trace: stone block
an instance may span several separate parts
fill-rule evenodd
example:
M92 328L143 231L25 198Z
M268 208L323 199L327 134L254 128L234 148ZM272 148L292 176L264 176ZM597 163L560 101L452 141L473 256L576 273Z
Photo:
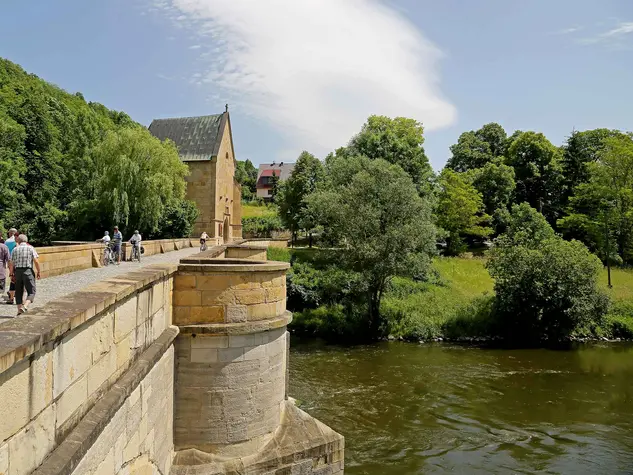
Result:
M123 464L127 463L137 457L140 453L140 445L139 434L138 430L134 432L127 442L127 443L123 451Z
M93 330L94 326L89 323L87 326L82 326L75 330L68 336L64 338L53 350L53 374L54 378L53 387L53 397L56 398L70 386L75 381L85 374L91 365L92 359L92 353L91 344L93 340Z
M218 349L218 357L220 362L228 362L243 361L244 357L244 348L227 348L223 349Z
M248 314L247 311L247 307L243 305L230 305L232 306L227 306L226 311L226 323L242 323L247 321Z
M150 312L151 315L155 314L158 310L162 308L164 304L164 292L165 294L164 286L164 282L161 280L153 286L152 290Z
M200 275L196 277L196 288L199 290L216 290L222 291L226 289L230 286L232 281L231 276L227 275Z
M136 311L137 313L137 297L133 296L115 309L114 328L114 339L117 344L119 342L135 329L137 322Z
M95 362L101 358L101 356L109 352L113 345L113 338L114 316L112 313L107 313L97 319L93 325L93 331L91 347L91 362Z
M251 347L257 345L260 340L259 334L248 334L244 335L229 335L229 347Z
M41 412L39 416L32 421L14 437L10 439L9 444L10 475L21 475L26 473L30 473L41 464L44 459L55 446L55 405L51 405Z
M116 344L116 362L117 368L121 368L127 364L131 360L133 356L133 350L135 343L135 336L133 333L129 333L125 338Z
M191 307L190 311L189 322L187 322L193 324L200 323L220 323L224 322L224 306L208 306L204 307L200 306L201 307Z
M197 290L177 290L179 291L174 291L173 300L175 306L201 306L201 292Z
M174 278L173 288L178 291L183 290L196 290L196 275L187 275L177 274Z
M252 305L247 306L247 321L256 321L268 319L275 317L277 315L277 311L276 304L265 303Z
M264 303L266 302L266 292L263 288L258 289L238 290L234 291L235 296L235 300L237 304L246 305L250 305Z
M96 391L114 374L117 369L117 356L116 351L111 351L100 358L88 371L88 395L92 394Z
M181 324L185 324L190 321L190 307L183 307L173 306L173 310L172 317L173 323L177 325Z
M57 402L57 419L56 426L57 428L61 427L84 402L86 402L88 394L88 379L87 375L84 375L65 390Z
M115 474L115 467L114 446L108 453L103 461L101 461L92 475L111 475Z
M0 475L8 475L9 471L9 443L7 442L0 446Z
M150 307L154 289L154 287L152 286L138 294L137 299L136 325L137 327L142 324L149 319L150 315Z
M47 406L51 404L53 397L53 352L44 350L37 353L32 361L30 370L31 374L30 381L31 386L29 390L31 398L29 416L32 418L43 410Z
M251 360L264 360L267 356L266 349L264 345L259 345L257 346L244 348L244 361Z
M207 348L202 349L191 349L191 363L214 363L219 362L218 349Z
M276 286L278 287L265 288L266 298L266 302L276 302L282 300L286 298L286 291L285 287Z
M203 290L201 297L203 306L216 305L235 305L235 296L233 291L229 290Z
M190 338L190 344L192 349L205 348L227 348L229 345L229 336L212 336L198 335L194 338Z

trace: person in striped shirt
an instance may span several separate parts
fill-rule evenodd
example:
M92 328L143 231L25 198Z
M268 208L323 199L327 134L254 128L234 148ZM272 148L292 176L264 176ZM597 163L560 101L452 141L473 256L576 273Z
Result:
M18 316L27 311L29 306L34 300L36 292L36 279L40 279L40 267L37 253L33 247L28 244L28 237L21 233L16 240L17 244L12 253L10 264L10 271L11 275L15 280L15 297L18 308ZM24 300L24 293L25 289L27 294L26 300Z

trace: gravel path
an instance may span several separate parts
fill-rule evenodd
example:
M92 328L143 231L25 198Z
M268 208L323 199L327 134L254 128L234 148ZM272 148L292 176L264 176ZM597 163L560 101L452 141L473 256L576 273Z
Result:
M35 301L30 308L38 308L50 301L79 290L89 285L104 279L119 275L150 264L178 262L180 259L199 252L199 247L194 247L146 257L140 262L122 262L119 266L115 265L102 268L92 268L63 275L44 279L38 281ZM17 312L17 306L4 304L4 298L0 302L0 324L16 316Z

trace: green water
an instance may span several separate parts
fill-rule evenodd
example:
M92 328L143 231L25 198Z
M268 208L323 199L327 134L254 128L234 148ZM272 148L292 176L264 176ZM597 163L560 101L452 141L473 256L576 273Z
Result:
M300 400L301 407L346 437L346 474L395 475L438 473L536 473L603 474L633 473L633 346L624 344L586 347L570 351L480 349L446 345L429 346L401 343L388 343L352 348L294 344L291 354L290 394Z

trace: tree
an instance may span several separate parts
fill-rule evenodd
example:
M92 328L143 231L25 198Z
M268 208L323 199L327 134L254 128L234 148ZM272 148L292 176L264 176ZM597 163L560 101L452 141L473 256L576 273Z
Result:
M270 200L272 203L276 203L277 201L278 194L280 189L280 176L274 173L276 172L274 170L273 173L271 177L270 178L270 182L269 182L271 187L269 197L270 195Z
M514 168L516 184L516 201L520 203L525 201L545 215L550 222L555 222L561 213L560 202L562 179L560 160L560 152L542 133L528 132L523 132L512 143L508 151L506 163Z
M579 241L568 242L555 235L553 230L535 210L529 210L526 204L514 208L508 234L497 239L491 253L488 268L495 281L495 312L502 335L508 340L524 342L557 341L568 337L575 331L598 323L608 309L608 298L599 289L597 283L599 273L602 267L600 261Z
M597 162L604 145L603 141L607 138L616 136L623 135L620 131L606 129L605 128L580 132L574 130L563 147L562 163L561 161L564 178L565 188L565 198L569 199L578 185L588 182L590 178L589 164Z
M447 243L447 254L456 255L464 250L464 238L468 236L487 237L493 231L486 225L491 218L484 213L484 206L481 194L470 184L464 176L449 169L445 169L439 179L440 191L436 213L438 225L448 232Z
M514 169L504 164L502 158L497 158L482 167L469 172L474 187L482 196L486 214L493 216L497 210L507 209L514 197L516 185Z
M503 156L506 151L506 145L507 135L505 131L499 124L493 123L485 124L481 129L462 133L459 138L457 144L451 146L452 157L447 162L447 167L459 172L465 172L483 167L497 157Z
M251 161L248 159L244 161L237 161L237 164L235 172L235 178L242 188L242 201L251 201L256 195L256 186L258 171Z
M422 194L429 194L434 174L423 147L424 140L422 124L412 119L398 117L393 119L383 116L374 116L369 117L359 134L352 138L346 150L342 149L337 150L337 156L365 156L370 159L382 159L402 167L410 176Z
M619 260L628 263L633 262L633 138L629 135L619 134L604 139L596 161L588 164L589 181L576 186L574 194L571 198L567 216L559 221L559 225L564 231L566 237L576 237L580 239L601 256L605 262L609 259L617 261L612 255L608 255L611 241L615 242L612 250L619 256Z
M284 226L291 231L293 238L299 229L305 229L309 231L314 228L314 220L312 215L308 210L306 197L317 190L319 185L325 180L325 170L321 161L308 152L304 151L300 155L290 176L282 185L276 200L279 207L279 213Z
M326 229L334 244L338 245L336 260L342 268L361 274L365 285L367 307L365 328L370 337L379 336L383 323L380 317L380 303L387 284L396 275L409 274L415 269L422 271L430 265L430 257L435 251L435 228L432 222L431 207L427 199L421 198L410 176L399 167L380 159L371 160L365 157L330 159L329 169L330 173L329 188L312 194L308 199L309 206L317 219Z

